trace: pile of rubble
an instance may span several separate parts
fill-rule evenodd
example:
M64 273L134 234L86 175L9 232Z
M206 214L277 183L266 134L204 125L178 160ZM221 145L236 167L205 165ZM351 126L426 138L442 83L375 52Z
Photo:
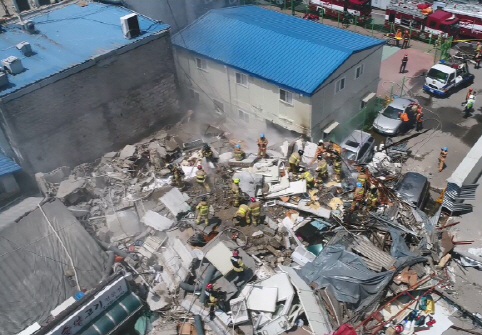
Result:
M434 294L443 294L451 282L444 269L454 245L453 239L444 231L447 218L437 213L431 218L405 199L399 197L390 188L400 176L400 161L406 153L402 143L379 148L366 170L367 178L365 188L374 184L378 198L376 206L353 199L360 168L343 159L342 181L333 181L333 165L328 166L329 178L312 187L287 168L291 152L304 151L300 165L315 173L314 159L318 149L316 144L299 140L283 143L279 150L268 150L269 158L261 158L249 153L244 160L236 160L230 151L220 153L214 149L211 158L203 155L204 141L184 143L166 134L136 145L129 145L119 152L108 153L92 164L83 164L73 169L62 167L49 173L35 175L39 186L46 196L60 198L110 256L108 267L122 267L131 272L150 309L158 318L152 325L151 334L233 333L277 335L297 327L316 334L406 334L422 329L437 329L434 322ZM232 218L236 212L231 186L234 179L240 179L241 203L248 203L252 197L262 201L261 225L240 225ZM196 224L196 206L204 196L209 203L209 225ZM244 264L241 285L232 259L233 251L237 251ZM177 166L182 171L183 187L173 187L172 169L168 166ZM209 189L195 182L199 164L207 172ZM228 147L243 143L232 139L226 142ZM209 304L209 295L216 296L216 304ZM344 155L331 149L331 157ZM207 283L215 286L212 291L206 288Z

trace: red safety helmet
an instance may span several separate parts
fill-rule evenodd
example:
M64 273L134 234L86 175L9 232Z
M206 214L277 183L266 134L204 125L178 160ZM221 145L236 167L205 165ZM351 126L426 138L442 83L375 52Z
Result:
M255 202L257 200L253 197L251 197L250 200L251 202Z
M208 283L206 286L206 289L209 290L213 289L213 284L212 283Z
M233 256L235 256L235 257L239 255L239 251L235 250L233 252Z
M469 88L469 91L473 91L473 89L471 88Z
M408 54L405 54L405 56L408 56Z
M197 167L199 170L202 169L202 165L198 165Z

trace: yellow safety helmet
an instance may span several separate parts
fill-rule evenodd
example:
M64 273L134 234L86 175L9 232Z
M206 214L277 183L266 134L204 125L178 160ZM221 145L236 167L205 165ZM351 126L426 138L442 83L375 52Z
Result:
M237 184L241 181L239 180L241 179L237 178L235 180L234 178L234 183Z

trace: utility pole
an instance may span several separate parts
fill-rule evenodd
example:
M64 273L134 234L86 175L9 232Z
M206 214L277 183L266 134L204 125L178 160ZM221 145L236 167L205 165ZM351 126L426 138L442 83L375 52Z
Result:
M291 8L292 16L294 16L295 15L294 4L295 1L293 0L291 0Z

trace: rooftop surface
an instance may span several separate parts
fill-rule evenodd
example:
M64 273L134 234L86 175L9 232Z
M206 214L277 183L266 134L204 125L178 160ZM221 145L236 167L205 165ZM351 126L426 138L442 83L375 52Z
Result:
M34 22L37 33L29 34L18 24L5 25L0 33L0 59L4 59L10 56L15 56L22 60L25 71L16 75L9 75L10 85L0 91L0 96L4 96L54 74L75 66L84 62L94 57L128 45L153 34L169 28L169 25L138 15L141 35L132 39L125 38L121 28L120 17L133 12L121 7L96 3L89 3L84 7L74 4L56 8L48 12L45 12L27 19ZM34 55L26 58L15 46L22 41L30 42Z
M19 165L9 158L0 153L0 176L1 176L12 173L18 171L22 169Z
M173 44L205 57L230 66L257 77L262 78L277 85L299 93L310 95L346 60L354 53L385 43L381 40L295 17L255 6L242 6L212 10L178 33L173 36Z

